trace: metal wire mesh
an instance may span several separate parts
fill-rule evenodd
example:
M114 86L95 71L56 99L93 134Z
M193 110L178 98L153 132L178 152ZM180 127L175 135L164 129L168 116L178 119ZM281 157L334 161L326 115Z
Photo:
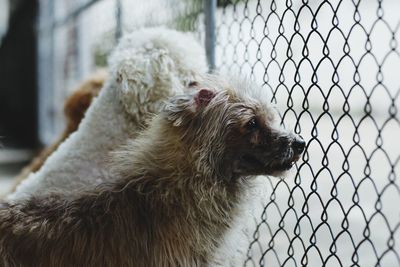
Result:
M249 75L271 92L271 101L276 103L284 125L290 125L307 140L307 147L302 160L297 164L294 179L282 180L266 179L271 193L265 195L264 204L249 246L244 266L400 266L400 208L400 182L397 176L399 171L400 149L398 139L400 135L399 106L400 83L397 72L400 66L399 41L399 3L394 1L339 1L226 1L223 9L219 11L217 55L217 66L228 71L238 71Z

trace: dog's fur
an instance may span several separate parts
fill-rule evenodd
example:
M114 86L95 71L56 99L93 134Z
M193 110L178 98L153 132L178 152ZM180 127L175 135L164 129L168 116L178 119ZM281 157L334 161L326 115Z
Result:
M158 112L162 102L171 95L182 92L184 86L196 79L198 73L206 72L206 66L204 52L201 46L189 35L171 30L156 28L140 30L123 38L111 56L109 65L110 75L99 95L91 105L77 131L70 135L46 161L42 168L37 172L32 174L18 186L16 191L8 196L8 200L15 200L35 195L39 195L52 191L59 191L78 192L84 188L91 187L113 178L105 164L107 153L124 142L130 137L135 136L137 132L144 124L149 114Z
M213 254L236 213L239 203L252 182L252 176L262 174L278 174L291 167L302 151L294 149L298 137L275 128L273 112L255 90L248 90L245 84L230 85L211 76L209 81L199 83L194 93L178 96L171 99L162 113L155 117L143 133L112 153L111 167L116 179L109 183L102 183L97 189L76 195L53 195L32 197L15 203L3 203L0 208L0 251L4 264L14 266L93 266L182 267L209 266Z
M60 137L52 144L40 151L38 155L34 157L30 163L22 169L19 175L15 179L15 184L11 191L11 192L15 191L16 187L32 173L38 171L44 163L45 161L59 146L69 135L77 130L79 125L91 103L94 98L98 96L100 90L103 86L107 76L106 70L99 70L92 75L78 86L78 87L66 100L64 106L64 113L66 121L66 126Z

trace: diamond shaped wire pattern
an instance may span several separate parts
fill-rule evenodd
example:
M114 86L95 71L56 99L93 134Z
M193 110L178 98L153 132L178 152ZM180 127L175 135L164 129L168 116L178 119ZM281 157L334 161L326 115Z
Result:
M400 266L400 182L398 176L400 169L400 124L398 111L400 102L400 51L398 43L400 36L400 2L388 0L364 1L358 0L249 1L238 0L234 1L221 1L217 16L217 65L220 70L228 72L239 72L250 76L268 91L281 116L282 124L300 134L307 140L306 152L287 179L264 178L270 189L261 197L264 207L257 216L256 228L251 235L243 266L352 266L366 267L370 266L393 267Z

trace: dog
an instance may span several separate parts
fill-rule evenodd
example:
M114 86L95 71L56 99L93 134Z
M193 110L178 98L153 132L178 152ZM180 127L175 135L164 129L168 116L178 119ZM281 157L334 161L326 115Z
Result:
M53 191L59 191L78 192L89 187L94 187L98 184L113 178L106 165L107 161L106 157L110 151L130 138L135 137L140 129L146 126L146 122L150 115L159 112L163 101L172 95L182 93L184 88L200 74L206 72L206 62L203 48L191 35L163 28L152 28L139 30L123 37L111 56L109 62L110 77L106 81L98 96L90 106L77 131L69 136L46 161L40 170L32 174L17 187L16 191L5 197L9 200L15 200L35 195L40 195Z
M256 175L280 175L291 168L303 152L305 145L303 138L278 128L274 122L274 111L259 93L263 92L244 82L227 82L215 76L209 76L196 83L192 83L192 92L173 97L168 101L163 110L150 121L149 126L137 137L111 152L109 164L115 179L104 182L94 189L76 194L52 194L32 197L14 202L3 202L0 206L0 253L6 266L119 266L178 267L211 266L214 254L232 221L238 214L238 208Z
M26 166L22 169L20 173L15 179L15 184L11 190L11 193L15 191L17 186L30 175L30 174L39 170L46 160L59 146L70 134L76 131L87 110L95 97L97 97L101 88L102 88L107 77L107 70L99 70L84 81L78 87L66 100L64 106L64 115L66 119L66 126L60 137L52 144L45 148Z

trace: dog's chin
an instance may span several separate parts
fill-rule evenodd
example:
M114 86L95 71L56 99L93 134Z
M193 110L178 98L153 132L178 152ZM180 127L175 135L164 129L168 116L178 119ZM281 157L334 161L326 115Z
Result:
M290 158L283 161L278 162L270 164L269 170L269 174L268 172L267 175L280 178L285 178L289 172L295 164L299 159L300 157L300 155L294 155L294 156Z
M290 168L289 170L281 171L274 171L266 175L281 179L285 179L288 175L289 172L290 174Z
M235 172L239 174L246 175L267 175L277 177L284 177L287 172L292 168L299 159L300 155L294 155L293 157L286 159L277 161L269 162L268 161L253 155L243 155L235 164Z

